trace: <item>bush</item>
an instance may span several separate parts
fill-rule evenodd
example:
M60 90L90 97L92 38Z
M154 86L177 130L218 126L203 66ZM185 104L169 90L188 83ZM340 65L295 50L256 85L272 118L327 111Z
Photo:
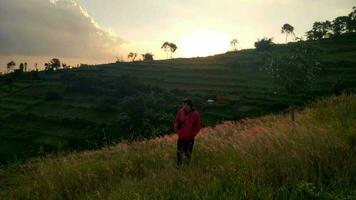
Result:
M102 85L102 81L97 79L96 77L91 76L67 74L62 76L61 79L66 81L67 83L67 91L79 93L98 94L102 92L99 87L100 86Z
M282 115L251 119L238 122L227 122L214 128L202 130L193 151L193 158L190 166L175 167L175 148L176 138L169 136L146 141L129 143L124 142L112 147L93 152L76 153L66 156L39 159L24 165L8 167L0 170L0 176L5 184L0 184L0 197L11 197L15 199L174 199L355 199L356 194L354 189L356 173L355 167L355 134L354 115L356 111L355 96L349 97L344 96L322 101L300 113L302 117L298 118L298 128L293 131L290 126L289 119Z
M62 100L62 97L58 92L54 91L50 91L46 92L45 96L45 100L48 101L55 101Z
M116 104L116 100L114 99L103 99L99 100L99 101L96 106L96 110L100 111L101 112L111 112L115 111L115 109L114 105Z
M153 55L154 54L148 53L144 54L142 54L143 60L145 62L152 62L154 60Z
M119 98L123 98L123 97L136 95L138 92L146 90L145 89L145 85L141 84L136 81L137 80L135 77L127 76L123 76L113 81L112 82L110 86L110 87L114 89L114 95Z
M172 89L170 92L176 95L181 96L187 96L188 94L188 92L186 90L178 88L174 88L176 89Z
M267 37L264 38L260 40L260 38L256 43L255 41L255 46L257 51L267 51L271 50L272 46L273 48L274 43L272 42L273 38L265 38Z

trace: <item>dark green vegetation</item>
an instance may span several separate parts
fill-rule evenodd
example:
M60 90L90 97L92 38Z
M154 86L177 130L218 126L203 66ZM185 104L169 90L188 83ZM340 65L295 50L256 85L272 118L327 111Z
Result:
M156 87L142 84L132 77L126 76L108 76L102 75L103 69L78 69L46 72L14 73L3 77L0 104L0 131L0 162L16 157L20 159L24 157L49 152L89 149L100 147L121 140L130 140L151 137L164 134L171 133L171 125L174 114L177 110L179 105L171 102L178 102L178 96Z
M49 199L155 199L242 199L296 199L334 199L351 200L356 199L356 95L329 98L313 104L297 114L296 126L292 130L288 115L273 115L237 122L227 122L215 128L209 128L202 130L196 141L191 165L177 170L175 166L175 152L176 138L171 136L130 143L123 143L97 151L75 153L65 156L34 159L22 165L12 165L0 170L0 199Z
M307 39L310 40L319 40L325 38L336 38L341 36L345 34L354 33L356 32L356 7L353 7L351 12L348 15L344 16L340 16L336 17L333 21L325 20L327 21L315 22L314 23L311 30L307 32L306 33Z
M196 104L202 115L203 125L209 125L216 124L223 120L234 120L246 117L259 116L268 113L281 111L292 104L301 105L317 97L340 93L344 91L351 92L355 90L356 84L356 34L346 34L341 37L305 43L321 49L321 64L322 68L311 93L297 97L291 96L281 91L277 91L271 75L262 70L265 52L252 50L244 50L203 58L177 59L162 61L119 63L82 67L77 69L42 72L14 73L1 77L0 94L0 160L5 161L15 156L19 158L30 155L47 152L87 149L95 148L111 142L123 139L127 140L164 134L170 132L174 115L180 105L180 101L183 97L190 96ZM283 54L289 45L293 44L271 46L270 51ZM209 99L216 99L215 103L211 104L205 103Z

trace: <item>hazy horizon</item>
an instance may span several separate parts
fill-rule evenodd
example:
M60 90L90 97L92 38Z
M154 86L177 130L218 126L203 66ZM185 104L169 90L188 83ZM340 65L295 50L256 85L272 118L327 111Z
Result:
M92 0L29 0L25 2L20 0L1 0L0 5L0 71L3 71L9 61L13 60L18 64L22 62L28 62L31 70L36 62L41 65L53 57L58 57L66 63L72 65L83 63L94 64L114 62L117 56L126 59L128 52L135 52L139 54L149 52L154 54L155 59L165 59L167 54L160 49L164 41L174 42L178 47L174 57L188 57L205 56L223 53L231 49L228 42L236 37L239 41L238 49L253 48L254 43L258 38L267 37L273 37L275 43L283 43L285 38L280 32L283 23L289 23L295 27L296 36L300 37L311 28L315 21L331 20L340 15L347 15L351 10L354 2L349 0L317 0L312 2L305 0L296 1L290 0L258 0L254 1L246 0L222 0L218 2L212 0L174 1L168 1L158 0L153 2L134 0L127 2L121 2L117 0L96 1Z

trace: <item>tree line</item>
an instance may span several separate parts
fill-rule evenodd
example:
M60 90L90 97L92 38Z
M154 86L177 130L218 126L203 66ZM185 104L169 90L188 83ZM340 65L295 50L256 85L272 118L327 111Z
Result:
M319 40L325 38L337 37L344 34L348 33L352 33L356 32L356 7L353 7L352 12L345 16L340 16L331 21L328 20L319 22L314 22L312 29L306 33L307 39L310 40Z
M11 72L18 73L33 71L39 71L38 67L38 63L35 63L34 65L34 69L30 70L27 62L21 63L20 63L18 68L16 70L15 68L17 64L13 61L13 60L8 63L7 64L7 73L13 73ZM58 58L52 58L49 62L45 63L44 62L44 67L45 71L55 71L61 69L67 69L71 68L71 66L66 64L66 63L61 62ZM84 65L85 64L81 64L80 66Z
M326 38L338 37L344 34L356 32L356 7L353 7L351 12L348 15L336 17L334 20L330 21L329 20L316 22L313 23L312 29L306 32L306 37L308 41L318 40ZM261 39L258 39L255 43L256 50L259 51L269 50L274 44L272 38L265 37ZM59 59L54 58L49 62L44 64L45 70L49 71L53 70L57 70L61 68L65 69L71 67L64 63L60 63ZM295 28L291 25L289 23L285 23L281 29L281 33L286 35L285 42L287 43L290 35L294 36L294 39L297 41L303 40L302 37L296 37L294 32ZM167 41L160 47L165 51L168 59L168 55L170 52L170 57L172 60L174 54L178 48L176 44ZM141 55L143 59L139 61L150 62L154 60L154 55L151 53L146 53ZM7 73L14 71L16 64L13 60L7 64ZM240 42L236 39L231 39L230 44L234 51L238 51L237 46ZM130 52L127 57L130 61L135 62L137 57L138 57L138 53ZM27 63L20 63L18 71L21 72L27 72ZM117 58L117 63L123 61L123 59ZM36 62L35 66L35 70L38 71L37 64Z
M160 47L166 52L166 56L168 59L168 55L170 52L170 57L172 60L174 54L178 48L176 44L171 42L166 42L168 41L164 42L162 46ZM154 55L151 53L144 53L146 54L141 54L142 58L143 59L139 61L150 62L154 60ZM130 52L127 57L131 62L135 62L138 55L138 53L132 52ZM117 62L121 62L122 59L117 58Z

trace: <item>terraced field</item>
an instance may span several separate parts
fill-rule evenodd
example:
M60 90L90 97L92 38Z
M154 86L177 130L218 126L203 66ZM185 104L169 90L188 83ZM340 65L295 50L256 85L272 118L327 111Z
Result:
M217 106L235 104L236 102L240 112L227 114L231 117L236 117L237 115L241 117L259 115L258 109L262 112L274 110L276 108L282 108L288 106L291 102L304 103L303 99L292 98L285 93L276 91L276 86L269 75L261 69L263 63L262 58L262 54L257 53L253 50L245 50L238 52L233 52L204 58L182 59L177 59L165 61L158 61L150 64L144 63L123 63L102 65L95 67L102 70L103 76L111 76L127 74L135 76L146 83L157 85L170 90L175 89L185 90L193 96L200 95L206 99L211 96L218 96ZM345 89L350 91L356 88L356 36L352 35L347 37L331 40L326 40L310 43L323 51L321 55L324 67L314 87L313 93L318 96L327 95L340 92ZM282 53L287 45L278 45L274 50ZM225 115L231 109L230 105L226 110Z
M193 99L201 113L204 126L218 123L223 120L230 120L257 116L272 112L278 112L288 107L291 102L302 104L307 102L302 98L293 98L282 92L276 92L276 86L269 75L261 69L263 55L253 50L244 50L203 58L178 59L159 61L148 63L139 62L135 63L117 63L83 67L68 71L64 70L49 73L39 72L34 79L30 73L17 78L10 86L4 80L0 86L0 162L15 157L22 158L27 156L50 151L61 151L87 149L87 140L106 138L106 133L102 128L121 121L123 108L122 104L116 102L114 81L118 81L123 75L133 76L142 83L161 87L173 94L179 99L187 96ZM352 35L344 38L314 42L310 43L323 50L322 59L324 67L311 95L315 98L330 95L344 91L353 92L356 87L356 36ZM66 76L67 72L83 77L81 84L85 87L68 89L69 80ZM180 102L174 100L162 103L175 107L179 106ZM287 45L277 45L273 50L283 52ZM207 104L205 100L216 97L216 104ZM166 116L166 121L173 120L175 108L171 114ZM105 112L105 104L110 104L114 109ZM120 133L113 132L116 138L121 138ZM97 109L104 104L104 111ZM55 96L60 93L60 98Z

